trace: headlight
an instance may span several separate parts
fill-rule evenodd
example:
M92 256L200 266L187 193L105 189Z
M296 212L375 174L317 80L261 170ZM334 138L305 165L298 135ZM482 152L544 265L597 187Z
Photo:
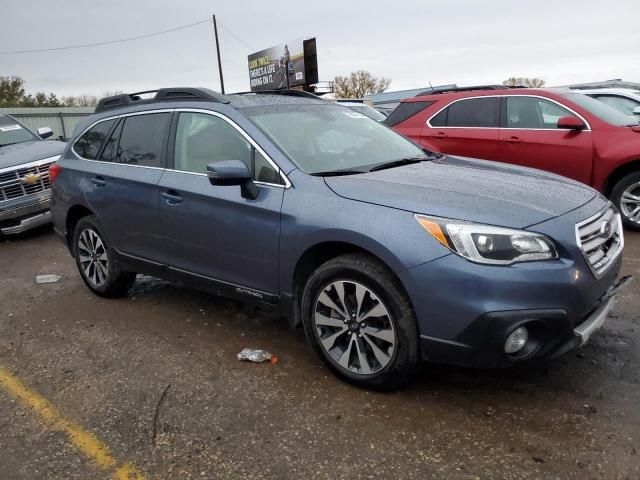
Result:
M557 253L552 240L544 235L531 232L457 221L416 215L415 217L422 227L444 246L463 257L474 262L497 265L508 265L518 262L557 259Z

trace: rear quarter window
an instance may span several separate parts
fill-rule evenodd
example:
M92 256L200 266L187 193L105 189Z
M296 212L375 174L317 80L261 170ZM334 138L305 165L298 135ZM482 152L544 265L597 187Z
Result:
M433 101L423 101L419 102L410 102L400 103L383 122L388 126L394 126L404 121L422 111L434 103Z
M500 97L480 97L460 100L456 101L443 110L430 120L429 123L432 127L458 127L479 128L498 127L499 123L499 115Z
M86 159L95 160L111 128L115 122L115 119L110 119L99 123L88 130L76 141L73 147L74 152L79 156Z

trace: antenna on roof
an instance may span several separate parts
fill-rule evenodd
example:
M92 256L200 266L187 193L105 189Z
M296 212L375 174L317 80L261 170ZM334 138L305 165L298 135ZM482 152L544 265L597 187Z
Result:
M431 89L432 91L433 89L433 87L430 81L428 81L429 85Z

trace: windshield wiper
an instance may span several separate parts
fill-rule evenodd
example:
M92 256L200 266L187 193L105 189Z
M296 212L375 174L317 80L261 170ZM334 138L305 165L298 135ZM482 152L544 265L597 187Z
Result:
M312 173L309 175L316 176L326 177L333 176L340 176L347 175L362 174L367 172L359 170L344 169L346 170L338 170L319 172Z
M418 163L429 160L429 157L423 156L418 157L409 157L387 162L377 165L369 169L370 172L411 164Z

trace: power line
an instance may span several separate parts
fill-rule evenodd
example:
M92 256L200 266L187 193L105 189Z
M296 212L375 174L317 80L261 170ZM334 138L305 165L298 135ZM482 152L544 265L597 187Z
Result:
M224 25L223 23L218 20L218 24L239 42L249 50L253 52L253 51L257 51L256 50L245 42Z
M27 50L7 51L0 52L0 55L19 54L57 51L75 49L113 44L120 43L142 39L160 35L185 29L206 23L211 23L212 19L207 19L198 22L170 29L152 33L115 40L77 45L60 47Z

